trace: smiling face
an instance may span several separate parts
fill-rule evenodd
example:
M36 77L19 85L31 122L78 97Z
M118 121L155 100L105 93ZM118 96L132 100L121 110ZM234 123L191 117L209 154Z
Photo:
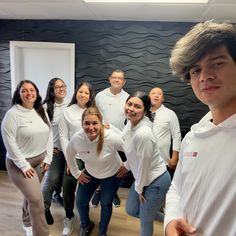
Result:
M90 114L86 114L88 115L85 115L82 122L82 126L89 139L92 141L98 137L100 133L101 127L101 122L98 116L96 115Z
M164 100L164 95L162 89L158 88L158 87L154 88L149 92L150 101L151 99L152 109L153 111L157 110L162 104Z
M222 111L230 107L235 110L236 106L236 66L235 62L230 55L227 50L226 46L221 46L208 53L189 70L190 78L190 82L193 90L199 100L208 105L210 109L216 109Z
M63 100L67 94L67 87L63 81L61 80L56 80L55 84L54 85L54 89L55 101L59 103L63 101Z
M21 86L20 91L20 97L22 101L22 106L26 108L32 109L37 98L37 93L35 87L30 83L25 83Z
M77 104L82 108L86 108L87 106L87 104L90 98L90 93L89 89L86 85L82 85L78 90L76 96Z
M124 78L124 73L122 72L116 72L116 71L112 73L109 79L111 85L111 89L110 87L112 93L115 94L120 93L123 88L126 82L126 80Z
M133 97L129 98L125 105L125 113L128 120L130 120L130 121L132 125L133 126L137 125L139 122L143 117L145 113L144 105L141 99L137 97Z

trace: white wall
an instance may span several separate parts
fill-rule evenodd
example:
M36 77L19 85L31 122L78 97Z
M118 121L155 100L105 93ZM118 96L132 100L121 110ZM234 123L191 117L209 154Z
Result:
M74 76L75 60L75 45L70 43L58 43L38 42L12 41L10 41L10 51L11 73L11 82L12 94L13 94L17 85L22 80L28 79L33 81L37 86L43 99L45 98L48 83L51 78L57 77L63 79L67 85L67 89L68 93L67 97L70 99L72 97L74 90L74 86L75 80Z

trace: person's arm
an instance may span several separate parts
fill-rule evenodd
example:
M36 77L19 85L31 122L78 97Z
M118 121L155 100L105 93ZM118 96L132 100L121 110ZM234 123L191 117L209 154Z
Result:
M172 111L172 115L170 117L170 129L172 141L172 154L168 165L169 165L170 168L175 169L178 162L179 153L181 142L181 134L180 127L177 115L173 112Z
M154 153L155 145L154 139L153 141L152 138L152 134L149 133L148 130L142 130L142 133L138 133L140 134L134 139L134 144L132 144L136 146L136 154L138 162L138 169L137 173L139 173L138 177L135 180L135 189L139 195L140 194L143 193L143 187L146 186L148 173L150 169L150 160Z
M71 174L77 179L78 179L81 173L81 172L78 167L77 165L76 158L77 152L73 144L74 141L72 140L76 140L76 138L72 136L72 137L67 146L65 155L67 163L70 169Z
M50 129L48 137L48 140L46 148L46 156L44 162L45 163L48 165L50 165L52 160L53 154L53 135L52 126L50 125L49 129ZM48 120L50 124L49 118L46 112L45 111Z
M185 234L183 233L193 234L196 230L194 227L189 224L188 224L186 220L181 217L179 210L180 199L181 185L182 181L181 180L182 165L181 160L180 160L177 166L177 168L175 172L175 175L170 187L166 196L166 212L164 220L164 231L166 236L180 236Z
M69 126L66 120L66 116L65 111L60 117L58 125L59 137L62 149L64 155L66 156L66 149L69 142L70 137L69 136Z

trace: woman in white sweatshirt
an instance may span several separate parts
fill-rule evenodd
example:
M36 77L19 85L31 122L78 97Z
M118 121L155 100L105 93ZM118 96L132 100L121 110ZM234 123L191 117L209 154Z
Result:
M54 78L49 81L46 96L44 100L43 105L49 117L51 123L53 134L53 158L50 167L45 176L45 180L42 188L43 192L44 199L45 213L47 223L50 225L54 223L54 220L50 210L53 193L55 190L54 196L57 196L57 199L62 201L62 197L60 196L65 166L65 158L60 144L58 126L59 120L62 113L69 103L67 99L65 98L67 94L67 87L65 83L62 79L58 78Z
M44 214L44 210L43 197L40 186L40 182L43 177L43 175L51 163L53 150L52 139L52 132L49 121L41 102L42 98L39 94L39 90L33 82L29 80L23 80L18 85L14 93L12 101L12 107L7 112L2 122L1 130L2 132L3 141L7 151L6 160L6 165L8 173L12 181L24 196L23 211L22 218L25 231L27 236L37 235L38 236L45 236L49 235L49 231Z
M127 173L127 169L123 166L117 150L122 150L122 142L121 133L117 132L119 130L109 129L105 129L102 123L102 116L97 107L90 107L83 112L82 119L82 130L74 134L67 147L66 158L73 176L77 179L79 183L76 198L76 202L80 217L81 225L79 236L89 236L95 224L90 220L89 213L89 202L96 188L100 185L101 189L101 216L99 226L99 236L106 236L108 226L112 213L112 203L119 186L121 178ZM77 153L84 162L85 166L83 170L80 171L76 163L76 157Z
M163 221L165 216L159 211L164 202L166 194L171 182L169 173L167 172L165 164L160 155L159 148L155 136L153 132L151 111L150 110L151 104L149 96L145 93L141 92L136 92L127 99L125 106L125 111L128 121L128 122L123 131L124 151L127 157L127 162L124 164L127 169L132 171L135 181L130 189L126 205L126 210L129 215L140 218L141 226L141 231L140 235L145 236L149 236L153 235L153 221L156 219Z
M82 129L81 120L82 114L85 109L89 107L94 105L94 94L91 83L86 82L81 82L77 87L67 108L64 109L63 113L60 118L58 127L59 129L59 134L61 146L63 153L66 158L66 149L69 142L73 134ZM72 232L75 224L77 220L77 218L73 211L74 207L75 197L75 192L77 184L77 180L71 175L69 168L66 168L63 179L63 204L66 215L64 221L63 231L62 235L65 236L70 235ZM79 169L83 169L84 165L78 154L76 159Z

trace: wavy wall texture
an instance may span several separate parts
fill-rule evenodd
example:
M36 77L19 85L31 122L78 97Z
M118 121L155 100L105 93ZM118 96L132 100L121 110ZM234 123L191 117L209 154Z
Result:
M125 88L127 92L131 93L137 90L149 91L152 87L159 86L164 90L165 96L165 105L176 112L180 122L183 135L187 132L192 124L196 122L207 112L207 108L196 99L189 85L172 76L169 66L169 58L171 49L175 43L193 24L189 23L147 22L96 21L44 20L0 20L0 119L1 121L10 104L11 94L9 44L9 40L75 43L76 47L75 84L85 80L92 83L96 92L100 91L109 85L107 79L112 70L118 68L125 71L127 82Z

